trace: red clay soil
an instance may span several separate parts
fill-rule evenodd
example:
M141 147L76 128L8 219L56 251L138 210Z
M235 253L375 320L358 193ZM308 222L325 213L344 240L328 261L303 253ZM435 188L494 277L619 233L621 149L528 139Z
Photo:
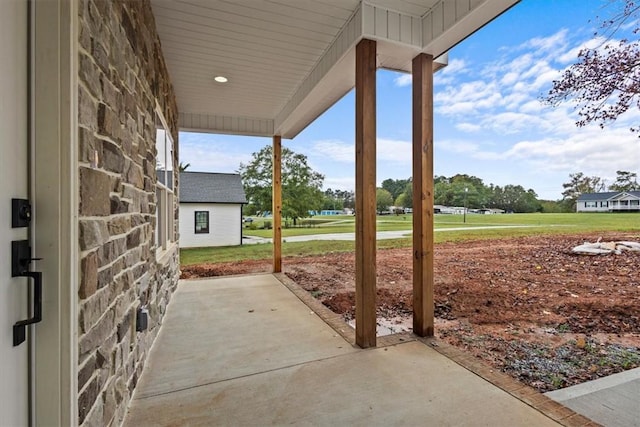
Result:
M640 365L640 252L625 252L619 255L584 256L572 254L571 247L602 237L603 241L640 241L640 234L603 233L596 235L538 236L496 240L437 244L435 250L435 270L436 336L470 352L493 366L542 391L551 390L596 378ZM350 320L354 317L354 254L340 253L309 257L293 257L284 259L284 271L288 276L335 312ZM377 310L380 323L397 330L409 330L412 307L412 252L410 248L377 251ZM235 263L205 264L183 268L182 278L201 277L270 271L270 260Z

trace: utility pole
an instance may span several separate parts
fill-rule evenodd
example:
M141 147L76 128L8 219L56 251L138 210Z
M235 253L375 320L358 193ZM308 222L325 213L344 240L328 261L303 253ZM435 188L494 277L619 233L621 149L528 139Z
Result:
M464 192L464 204L463 219L463 223L466 223L466 219L467 203L467 197L468 189L469 188L465 187Z

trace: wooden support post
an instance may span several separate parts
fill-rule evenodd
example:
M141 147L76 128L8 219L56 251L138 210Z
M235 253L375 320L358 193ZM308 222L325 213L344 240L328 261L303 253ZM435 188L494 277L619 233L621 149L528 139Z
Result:
M433 153L433 56L426 54L420 54L413 59L412 67L413 81L413 265L413 332L421 337L434 336L434 232L433 228L434 202L433 190L434 186Z
M364 39L356 45L356 130L355 134L356 162L356 183L355 194L356 230L356 344L363 348L376 346L376 41Z
M273 273L280 273L282 270L282 231L281 227L282 211L282 192L281 169L281 136L277 135L273 137L273 144L272 201L273 235Z

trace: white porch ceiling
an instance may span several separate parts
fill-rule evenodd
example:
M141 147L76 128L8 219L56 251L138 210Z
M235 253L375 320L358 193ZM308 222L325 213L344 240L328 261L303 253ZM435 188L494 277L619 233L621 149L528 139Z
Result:
M378 63L380 67L409 72L412 58L422 51L439 57L476 30L520 0L177 0L152 0L152 6L165 58L177 97L181 130L265 136L279 135L291 139L351 89L355 82L355 45L363 38L378 40ZM230 80L226 83L216 83L213 77L222 75ZM440 61L446 63L446 54Z

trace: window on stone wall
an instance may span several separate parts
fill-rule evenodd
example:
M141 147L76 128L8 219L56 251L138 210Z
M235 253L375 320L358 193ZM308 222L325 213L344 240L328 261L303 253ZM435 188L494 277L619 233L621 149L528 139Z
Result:
M195 211L195 234L205 234L209 233L209 211Z
M168 244L175 241L174 223L175 209L173 163L173 155L174 151L173 142L166 122L158 111L156 114L156 173L157 177L156 194L156 218L155 241L157 249L166 249Z

